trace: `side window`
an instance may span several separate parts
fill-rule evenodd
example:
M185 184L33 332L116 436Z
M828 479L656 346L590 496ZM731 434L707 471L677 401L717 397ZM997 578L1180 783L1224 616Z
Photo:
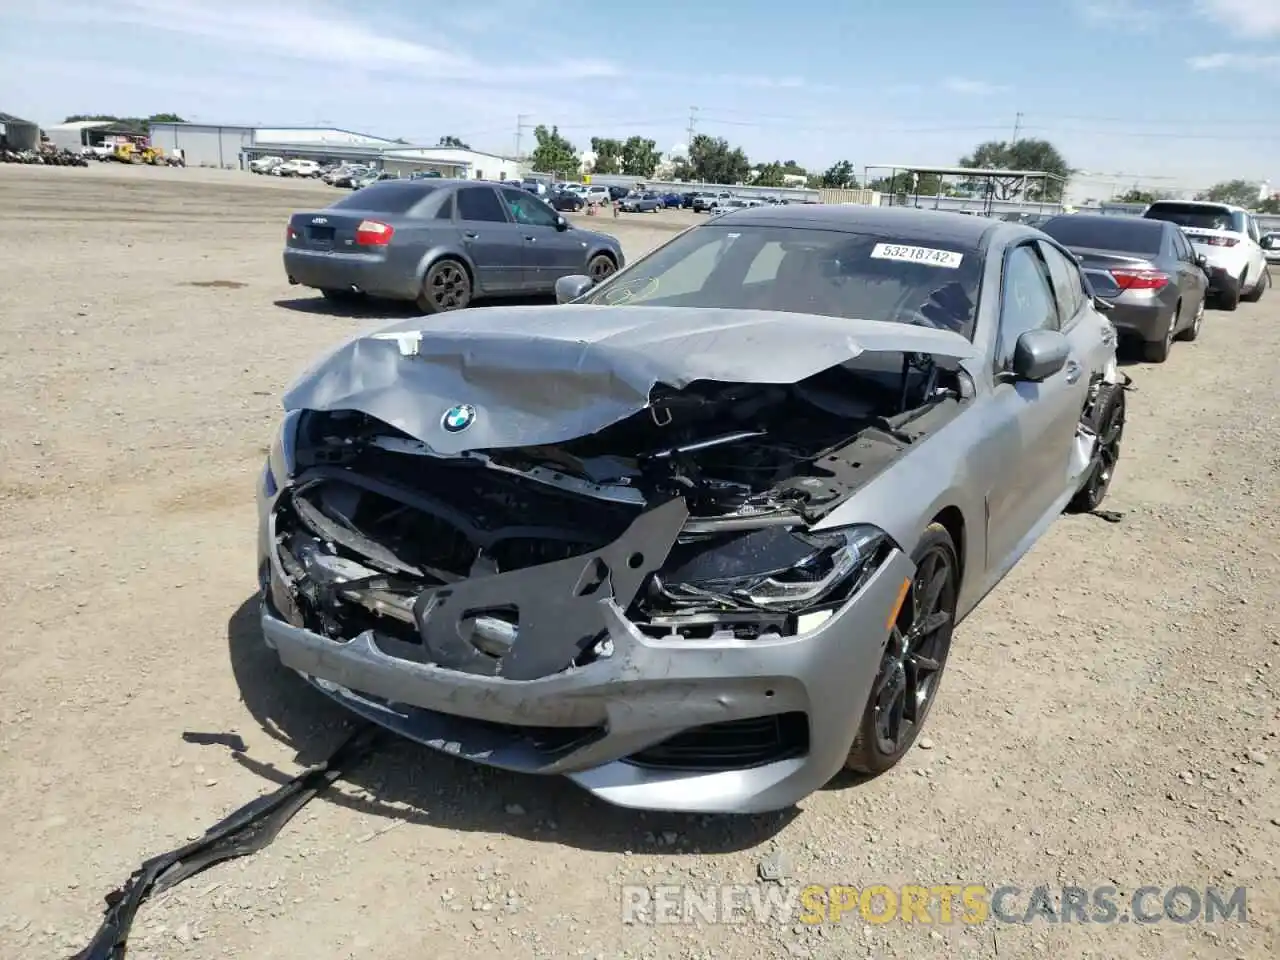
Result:
M1248 217L1249 236L1256 242L1260 242L1260 231L1256 219L1252 216Z
M527 191L505 188L501 191L507 208L515 222L528 225L554 227L558 218L547 206Z
M453 195L449 195L441 204L435 216L437 220L451 220L454 218L455 206L455 200Z
M489 187L463 187L457 193L458 216L461 220L468 221L507 223L507 219L503 206L494 190Z
M1004 268L999 336L996 355L996 367L997 371L1010 369L1017 340L1023 333L1043 329L1058 330L1058 315L1047 267L1032 244L1028 243L1014 248L1007 256Z
M1196 262L1196 253L1191 244L1190 240L1180 228L1175 231L1175 239L1179 246L1185 260L1192 263Z
M1078 267L1076 263L1050 244L1038 240L1037 244L1048 268L1053 287L1059 315L1063 326L1067 325L1080 309L1086 299Z

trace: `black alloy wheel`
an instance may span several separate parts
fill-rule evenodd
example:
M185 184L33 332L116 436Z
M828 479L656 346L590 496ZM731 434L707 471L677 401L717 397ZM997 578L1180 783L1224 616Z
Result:
M457 260L443 259L432 265L428 270L424 279L422 292L417 300L417 305L427 314L439 313L465 308L470 304L472 293L471 281L465 267Z
M850 770L871 774L883 772L896 764L916 740L935 699L950 650L960 583L960 569L956 548L948 531L936 522L927 529L915 554L916 570L896 622L890 634L859 730L844 766Z
M1084 513L1097 509L1108 493L1120 455L1126 416L1124 387L1118 384L1102 384L1086 424L1096 435L1097 439L1085 482L1069 504L1068 511Z

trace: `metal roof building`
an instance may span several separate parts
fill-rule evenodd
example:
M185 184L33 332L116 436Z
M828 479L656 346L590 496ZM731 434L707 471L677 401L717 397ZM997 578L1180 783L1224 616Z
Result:
M17 151L34 150L38 148L41 140L39 127L36 123L24 120L12 115L0 112L0 141L6 149Z
M456 147L420 146L339 128L311 127L269 127L188 123L151 123L150 129L151 142L170 154L182 149L188 166L209 166L233 169L247 169L249 162L261 156L276 156L331 161L363 162L403 175L419 171L435 171L446 177L481 179L503 179L520 176L520 164L508 158Z

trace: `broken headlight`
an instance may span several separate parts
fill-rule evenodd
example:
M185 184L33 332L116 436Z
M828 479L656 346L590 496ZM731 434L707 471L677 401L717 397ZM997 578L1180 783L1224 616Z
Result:
M282 420L271 445L264 470L263 491L267 497L273 497L278 487L294 474L296 463L296 443L301 410L287 412Z
M672 600L683 601L720 599L735 604L779 611L797 611L838 604L852 594L882 563L892 542L884 532L868 524L813 534L772 529L773 544L753 544L744 550L741 540L729 546L738 547L734 575L724 576L724 563L710 576L699 576L695 567L708 567L708 563L688 564L685 571L675 571L662 579L662 589ZM778 559L787 556L787 566L779 566Z

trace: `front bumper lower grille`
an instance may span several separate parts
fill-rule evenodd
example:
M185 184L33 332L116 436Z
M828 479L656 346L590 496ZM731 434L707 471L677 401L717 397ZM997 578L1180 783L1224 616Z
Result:
M809 748L809 727L807 715L796 711L767 716L705 725L685 731L629 757L626 761L637 766L660 769L714 771L750 768L805 755Z

